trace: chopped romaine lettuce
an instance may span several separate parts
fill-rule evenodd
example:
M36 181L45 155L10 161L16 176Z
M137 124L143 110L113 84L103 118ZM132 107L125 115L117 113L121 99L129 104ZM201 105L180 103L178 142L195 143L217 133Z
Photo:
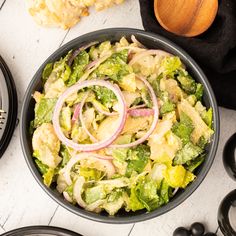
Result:
M178 80L182 89L188 94L194 94L196 91L196 83L190 75L182 75L182 74L181 72L179 76L177 76L177 80Z
M126 174L127 176L131 176L131 175L133 172L134 171L138 173L141 173L147 164L150 156L150 148L146 145L140 145L133 149L129 149L128 154L127 160L128 164Z
M161 61L161 65L163 68L164 69L163 74L168 76L172 78L174 78L174 76L179 69L181 68L182 64L182 63L179 57L166 57Z
M95 180L96 181L100 180L104 177L105 173L105 172L98 170L94 168L92 168L80 167L79 172L80 176L83 176L86 180L87 181Z
M195 95L197 99L197 100L201 100L203 95L204 89L202 84L198 83L197 82Z
M192 120L192 122L194 129L191 135L191 141L195 144L197 144L201 136L202 136L208 141L209 141L211 136L214 132L211 128L210 129L202 119L200 115L196 109L190 105L190 104L187 100L183 99L178 105L178 110L180 114L183 112Z
M99 185L94 187L88 188L85 190L85 199L86 203L90 204L97 201L105 198L107 194L106 193L103 185Z
M48 78L50 75L53 69L53 63L48 63L45 67L42 74L42 79L44 83L45 83Z
M61 127L66 131L67 131L67 132L71 130L71 118L72 114L71 109L67 106L68 107L63 107L61 111L60 122Z
M114 215L121 209L124 204L124 199L123 194L124 194L122 190L118 189L112 192L112 193L108 195L107 200L102 206L102 208L106 210L109 214L110 215Z
M163 102L165 103L161 106L160 110L160 114L163 115L169 112L171 112L175 110L176 106L175 104L168 100L169 101Z
M187 162L186 165L186 169L191 172L195 172L193 171L198 167L204 162L205 158L205 154L203 154L193 160Z
M180 122L176 122L173 126L172 128L172 132L180 138L183 144L184 145L191 141L190 140L191 134L194 128L191 120L184 112L181 112L180 115Z
M53 181L54 174L54 170L55 169L49 168L45 174L43 174L43 177L44 183L47 187L51 187L50 186Z
M135 189L136 191L136 195L138 199L145 207L148 211L150 211L154 210L158 207L160 206L159 203L160 199L157 193L157 186L156 182L151 179L150 179L143 177L142 179L141 177Z
M160 189L158 191L159 196L160 200L159 201L159 205L167 204L169 202L170 194L171 187L170 187L165 179L163 179L161 183Z
M97 72L98 76L107 76L113 80L116 81L122 81L123 77L133 72L131 67L127 65L128 55L128 50L126 50L126 49L119 52L115 53L102 64L98 67Z
M203 153L203 151L200 147L195 145L190 142L186 144L182 149L178 151L174 160L174 164L177 165L182 165L188 162L189 161L193 160L201 154Z
M43 164L40 160L36 159L35 158L35 162L41 174L46 174L48 170L49 169L47 165ZM34 152L33 156L35 157L38 155Z
M93 89L94 93L95 91L96 99L99 101L105 106L108 108L111 108L113 106L114 102L118 101L117 100L116 95L110 90L104 87L99 86L95 86Z
M83 74L84 68L85 70L86 65L88 65L89 61L89 55L86 51L82 51L74 60L74 62L72 66L72 71L70 76L68 77L67 86L71 86L77 82Z
M60 155L62 158L61 166L63 167L67 164L71 157L71 156L68 150L67 146L66 146L62 144L60 148Z
M35 109L35 114L34 127L36 128L42 124L51 122L54 109L54 107L56 103L57 99L53 98L42 98L39 103L36 104Z

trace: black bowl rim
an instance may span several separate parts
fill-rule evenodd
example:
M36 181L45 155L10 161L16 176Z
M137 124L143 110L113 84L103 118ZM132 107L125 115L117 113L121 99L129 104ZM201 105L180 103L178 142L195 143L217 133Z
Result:
M58 49L46 59L37 71L31 81L25 93L22 107L20 123L20 136L23 153L28 166L35 179L45 192L55 201L60 205L75 214L84 218L103 223L120 224L128 224L148 220L161 215L171 210L179 205L191 195L199 186L206 176L214 160L218 145L219 139L220 124L218 107L216 101L213 91L208 80L203 72L194 60L181 48L172 42L163 37L153 33L142 31L144 30L129 28L107 28L82 35L70 41ZM65 50L69 51L75 43L81 42L85 39L98 36L98 35L108 33L122 33L124 36L134 34L150 39L148 40L159 42L163 45L177 52L182 59L188 60L190 66L201 79L205 89L205 93L209 95L208 99L210 104L213 109L214 133L210 151L207 159L199 174L197 179L182 193L166 205L151 212L143 214L124 217L109 217L86 211L64 201L62 197L58 197L52 189L46 187L42 182L42 178L38 172L31 156L27 150L25 131L24 129L25 125L25 117L27 113L27 108L26 104L28 104L31 98L31 91L37 81L37 78L46 64L54 58L61 54L61 52Z
M57 236L83 236L79 234L74 232L67 229L57 227L53 226L45 226L41 225L37 226L28 226L12 230L1 235L4 236L24 236L28 235L28 236L36 234L49 234Z

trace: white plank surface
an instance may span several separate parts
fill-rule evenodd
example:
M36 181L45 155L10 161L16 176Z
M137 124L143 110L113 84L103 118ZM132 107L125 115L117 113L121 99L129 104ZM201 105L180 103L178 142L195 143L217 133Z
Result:
M91 222L90 220L84 219L75 215L71 213L68 213L64 208L60 207L59 207L50 224L51 225L59 225L62 227L70 229L76 232L78 232L85 236L115 236L128 235L133 225L129 224L123 225L118 225L106 224L95 222Z
M191 197L178 207L165 215L142 223L137 223L132 230L132 225L110 225L92 222L77 216L60 207L48 197L38 185L31 174L26 165L21 150L19 139L19 130L16 129L14 136L10 145L0 162L0 171L1 175L0 182L0 234L3 233L3 229L8 230L22 226L42 224L48 224L67 228L83 234L86 236L104 236L108 235L127 236L152 235L165 236L172 235L173 229L181 225L186 226L190 225L194 221L205 221L209 229L214 232L217 228L217 210L220 202L227 193L236 187L235 185L226 174L222 164L222 151L225 142L228 138L236 129L236 112L225 109L221 109L221 134L219 147L215 161L208 175L202 184ZM14 76L18 92L20 107L24 93L33 75L39 66L52 52L58 48L61 43L65 43L78 36L94 30L112 27L125 27L142 28L141 18L139 11L139 5L137 0L129 0L124 4L96 14L92 11L90 16L85 18L75 27L68 32L60 29L49 29L40 27L35 24L30 17L22 1L18 0L7 0L0 12L0 53L4 58L9 66ZM4 0L0 0L0 6L3 1Z

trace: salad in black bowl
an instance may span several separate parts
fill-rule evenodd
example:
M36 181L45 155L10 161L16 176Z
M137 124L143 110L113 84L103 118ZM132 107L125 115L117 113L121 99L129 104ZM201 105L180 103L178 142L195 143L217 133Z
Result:
M179 204L191 194L204 178L212 163L218 141L218 113L213 94L205 76L193 61L176 46L158 36L131 29L115 29L100 31L82 36L67 44L49 58L37 73L27 91L22 112L21 133L21 140L26 159L33 173L40 184L55 200L72 211L82 216L99 221L117 223L128 223L147 219L164 213ZM25 110L30 111L30 115L26 116Z

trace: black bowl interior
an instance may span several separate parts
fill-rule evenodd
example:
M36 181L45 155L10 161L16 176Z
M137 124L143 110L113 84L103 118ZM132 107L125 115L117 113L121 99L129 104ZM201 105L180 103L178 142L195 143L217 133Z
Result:
M77 215L100 222L113 223L131 223L146 220L163 214L177 206L190 196L203 180L211 166L216 152L219 136L219 119L218 110L214 95L207 79L202 71L190 56L177 46L171 42L160 36L140 30L127 28L113 28L98 31L86 34L71 41L60 48L54 53L44 62L36 73L28 87L25 96L22 109L20 130L21 136L21 143L26 161L32 173L37 181L48 195L61 205ZM124 36L128 39L130 39L131 35L135 35L138 40L148 48L153 49L161 49L171 53L180 57L190 74L199 82L203 84L205 91L203 99L206 107L213 107L214 115L213 119L214 123L213 126L215 133L213 136L211 144L209 144L207 148L208 154L206 160L198 170L197 175L198 178L183 191L179 191L171 201L166 205L152 212L148 213L145 211L138 211L134 213L130 212L120 211L114 218L104 213L98 214L90 212L66 202L60 194L53 188L48 188L43 184L41 176L34 163L32 156L32 151L31 138L29 132L28 133L30 121L34 119L34 107L35 103L31 96L35 90L42 90L41 75L43 69L47 63L56 61L62 56L66 54L69 50L78 48L90 42L98 40L100 42L107 40L115 42L120 40L120 38Z

